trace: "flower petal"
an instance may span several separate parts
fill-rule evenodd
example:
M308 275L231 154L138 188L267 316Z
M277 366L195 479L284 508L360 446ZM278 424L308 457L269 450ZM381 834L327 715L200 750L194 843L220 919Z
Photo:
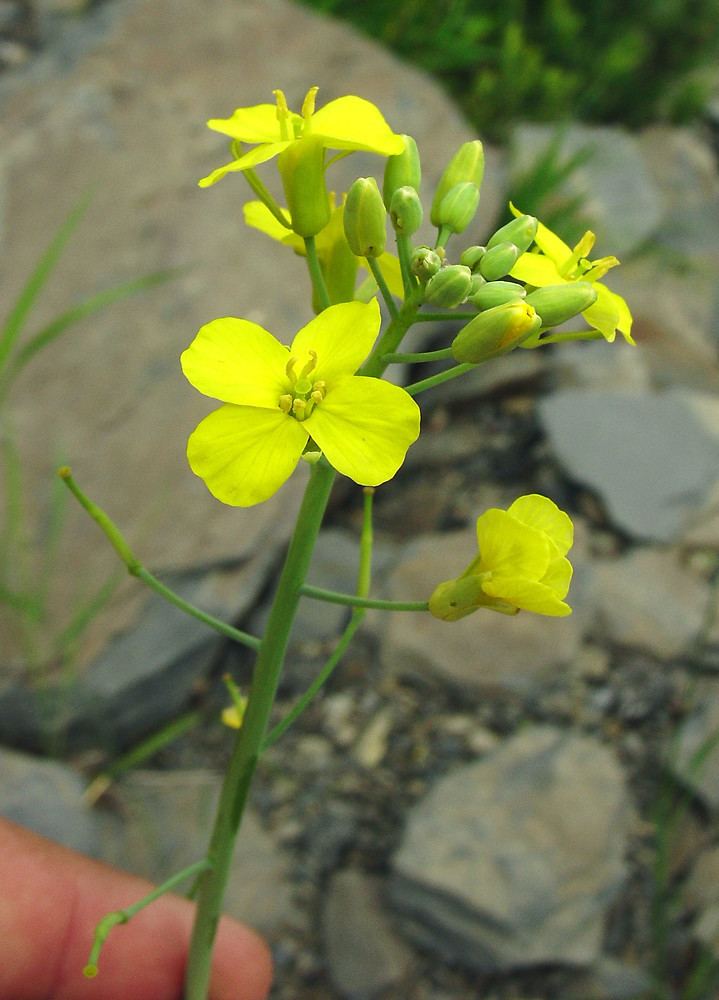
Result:
M404 288L402 279L400 263L397 257L386 251L377 258L377 262L390 291L395 296L402 300L404 299Z
M280 153L290 145L291 141L282 141L262 144L249 151L241 157L216 169L198 181L198 186L205 188L214 184L230 172L242 171L248 168L267 161Z
M277 113L279 108L274 104L266 103L254 106L236 109L228 119L214 118L207 121L208 128L237 140L250 143L269 143L281 141L282 137Z
M189 437L187 449L188 461L194 473L205 481L206 486L215 497L228 505L246 507L262 502L275 493L291 475L304 449L308 436L303 424L278 410L268 410L245 406L225 405L207 416Z
M559 599L550 587L540 583L516 577L506 577L504 578L494 578L482 584L482 589L490 596L499 598L521 609L553 617L561 617L571 614L571 607Z
M543 578L551 561L551 545L543 532L523 523L503 510L491 508L477 519L477 536L481 560L477 570L507 577L519 577L530 580L539 580Z
M556 264L549 257L532 252L526 252L519 257L509 273L513 277L536 287L544 287L549 285L566 283L566 279L560 274Z
M289 246L297 253L303 255L305 254L304 242L301 238L280 223L265 204L257 199L244 204L243 213L245 224L260 231L272 239ZM289 222L289 212L283 211Z
M545 575L540 582L551 589L558 598L564 598L568 592L573 573L573 569L569 560L564 557L559 557L551 562Z
M317 352L318 364L311 377L330 383L341 377L353 374L369 354L379 331L381 317L378 302L374 298L370 303L344 302L331 306L320 313L296 334L290 350L292 354L304 358L312 351Z
M327 146L337 149L364 150L387 156L401 154L404 150L404 142L400 135L394 134L378 109L370 102L355 96L345 96L330 102L314 114L311 119L311 129L313 133L322 136L326 141Z
M557 507L551 499L539 494L531 494L520 497L511 504L506 512L523 523L544 532L556 546L560 555L564 556L573 544L573 524L568 515Z
M334 385L323 402L316 407L304 425L334 468L361 485L376 486L392 478L404 460L408 448L419 436L420 412L416 403L403 389L381 379L358 376L348 376Z
M289 390L289 382L285 371L289 356L287 348L261 326L246 320L229 317L214 320L202 327L189 347L181 356L182 369L189 382L202 393L225 402L277 410L279 396Z
M608 342L614 341L618 324L620 320L620 311L619 306L615 299L619 299L605 286L599 283L594 283L593 287L597 293L597 299L590 307L582 312L583 317L590 327L601 332Z

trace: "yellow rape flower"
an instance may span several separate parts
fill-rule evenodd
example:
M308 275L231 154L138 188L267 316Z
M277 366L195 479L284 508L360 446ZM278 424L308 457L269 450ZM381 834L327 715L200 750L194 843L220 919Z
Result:
M572 576L572 568L566 554L573 544L573 526L570 518L549 499L536 493L517 498L507 511L494 508L485 512L477 520L478 555L459 578L441 583L435 590L429 602L429 610L436 617L449 621L457 620L482 607L514 615L521 609L550 616L565 616L572 612L565 600Z
M361 485L376 486L392 478L404 460L407 449L418 438L420 417L416 403L403 389L383 380L354 374L370 352L380 327L380 309L376 301L343 303L327 308L297 333L289 349L271 334L256 323L232 317L215 320L202 328L181 358L184 374L196 389L225 403L202 421L189 438L187 452L190 466L214 496L226 504L245 507L262 502L276 492L290 476L304 451L320 449L333 467Z
M520 256L509 273L513 277L531 286L542 287L580 281L591 283L597 294L597 300L581 314L592 329L598 330L610 343L615 339L617 329L631 345L635 343L631 335L632 315L624 299L600 283L608 271L619 264L619 260L612 255L592 261L587 256L593 248L596 238L593 232L587 230L574 248L570 248L564 241L540 222L534 240L540 252L527 251ZM515 217L523 214L510 203L510 208Z
M351 251L344 234L343 218L345 195L338 206L335 202L335 196L330 192L331 214L329 224L316 235L316 250L332 303L351 301L355 298L355 286L358 269L363 269L361 262ZM246 202L243 208L245 224L263 233L272 239L289 247L300 256L306 255L305 243L302 238L281 224L261 200ZM401 271L398 259L386 251L378 257L377 261L391 293L401 299L404 293ZM282 209L283 213L289 222L289 213ZM376 287L372 279L372 288Z
M266 104L236 109L230 117L225 119L210 119L207 123L209 128L225 135L238 142L256 144L254 148L212 172L198 182L201 187L211 186L229 172L242 171L273 158L294 143L310 135L320 137L325 148L351 151L362 150L385 156L397 155L405 151L402 136L394 134L378 109L371 102L355 96L345 96L332 101L315 112L315 99L318 89L312 86L305 97L300 115L289 110L284 93L280 90L273 91L277 104Z

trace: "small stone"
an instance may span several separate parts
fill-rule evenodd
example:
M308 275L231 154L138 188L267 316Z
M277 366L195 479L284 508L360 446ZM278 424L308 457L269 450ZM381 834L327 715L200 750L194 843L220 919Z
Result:
M692 692L694 705L689 715L681 725L678 749L674 766L676 772L715 812L719 810L719 682L712 680L699 680Z
M580 649L574 665L577 675L590 682L599 682L606 679L609 673L610 665L610 657L608 651L596 645L585 645Z
M330 883L322 915L322 927L325 951L330 977L343 1000L371 1000L386 995L389 990L397 991L410 968L411 958L409 951L395 934L382 908L379 881L354 870L344 870L335 874Z
M354 748L354 756L362 766L369 769L378 766L384 758L387 751L388 740L394 721L394 714L390 706L381 710L374 715L362 733Z
M719 848L715 847L705 851L697 858L690 876L684 888L684 898L687 904L695 913L694 933L700 941L719 957Z

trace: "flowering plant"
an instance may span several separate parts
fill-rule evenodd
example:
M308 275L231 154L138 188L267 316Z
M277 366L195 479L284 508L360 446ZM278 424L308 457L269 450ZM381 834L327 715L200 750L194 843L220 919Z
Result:
M421 429L417 396L443 382L463 376L498 355L573 339L613 338L617 328L631 344L631 315L624 301L600 283L616 259L587 260L594 238L588 233L573 250L536 220L513 209L515 218L492 235L485 246L470 245L451 263L447 249L448 241L469 228L477 209L485 164L480 141L464 143L446 166L431 203L431 220L438 233L432 246L416 244L423 217L419 152L410 136L395 134L374 105L355 96L342 97L315 111L315 86L306 95L300 115L290 111L282 91L275 91L276 103L240 108L227 119L211 119L209 127L232 138L232 160L200 181L204 188L231 173L242 174L257 198L244 205L245 222L305 258L313 312L287 346L258 324L236 316L214 319L201 328L181 357L183 373L196 390L222 403L190 435L187 451L190 467L219 501L237 507L261 503L281 488L302 459L311 473L262 638L220 621L184 600L143 567L108 516L83 493L66 467L59 472L78 500L100 525L131 572L173 604L257 653L250 691L243 693L228 679L232 703L222 717L236 735L206 856L132 907L109 914L98 925L86 973L97 975L100 951L110 930L185 878L196 877L196 914L185 984L185 1000L207 1000L212 949L233 849L257 761L310 703L340 661L368 608L427 614L449 623L480 609L515 615L521 611L559 617L572 613L566 601L573 569L566 557L572 543L572 522L551 499L534 494L516 499L507 510L486 510L477 520L478 553L457 578L440 583L425 601L392 601L370 596L373 488L392 480ZM302 597L351 606L354 613L325 666L285 718L268 728L297 606ZM365 489L356 592L342 593L305 583L311 557L337 472ZM374 178L358 178L344 197L336 198L327 189L328 151L370 151L385 159L382 190ZM450 334L444 347L416 353L401 350L408 329L425 320L441 321ZM276 157L287 208L276 201L253 168ZM408 365L440 364L426 377L400 386ZM581 314L589 329L555 333L552 328ZM385 250L388 217L395 237L397 257ZM390 366L397 374L392 382L383 377Z

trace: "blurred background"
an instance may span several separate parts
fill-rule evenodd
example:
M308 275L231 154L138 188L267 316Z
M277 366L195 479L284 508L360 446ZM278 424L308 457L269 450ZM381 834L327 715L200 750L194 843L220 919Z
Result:
M457 145L478 135L485 142L487 167L477 220L448 246L452 261L507 220L509 198L574 244L588 228L598 234L594 257L613 253L623 262L606 279L633 309L636 344L595 342L513 352L425 395L422 434L396 479L376 493L375 594L418 600L465 565L478 513L533 491L551 496L577 523L571 619L480 614L451 625L409 614L371 615L323 694L263 761L237 855L227 908L268 934L276 960L275 998L307 1000L714 1000L719 993L719 622L719 286L719 6L716 1L582 4L574 0L357 3L218 0L0 0L0 813L81 850L159 881L201 855L231 736L218 719L227 699L223 673L246 687L252 658L130 580L96 525L68 499L53 470L67 462L85 491L114 518L144 564L194 604L258 633L304 485L304 469L259 509L223 509L186 468L186 436L212 407L183 381L177 359L200 325L219 315L245 316L287 340L312 317L304 261L242 224L242 204L253 196L237 174L204 191L195 182L226 158L225 142L204 123L284 89L292 108L318 83L320 104L348 93L375 101L395 131L413 134L422 153L424 205ZM354 587L362 492L344 481L336 491L313 563L312 583L345 590ZM314 678L347 619L343 608L303 603L279 697L278 719ZM339 192L360 174L381 177L382 161L356 153L331 169ZM449 331L425 324L422 345L445 346Z

